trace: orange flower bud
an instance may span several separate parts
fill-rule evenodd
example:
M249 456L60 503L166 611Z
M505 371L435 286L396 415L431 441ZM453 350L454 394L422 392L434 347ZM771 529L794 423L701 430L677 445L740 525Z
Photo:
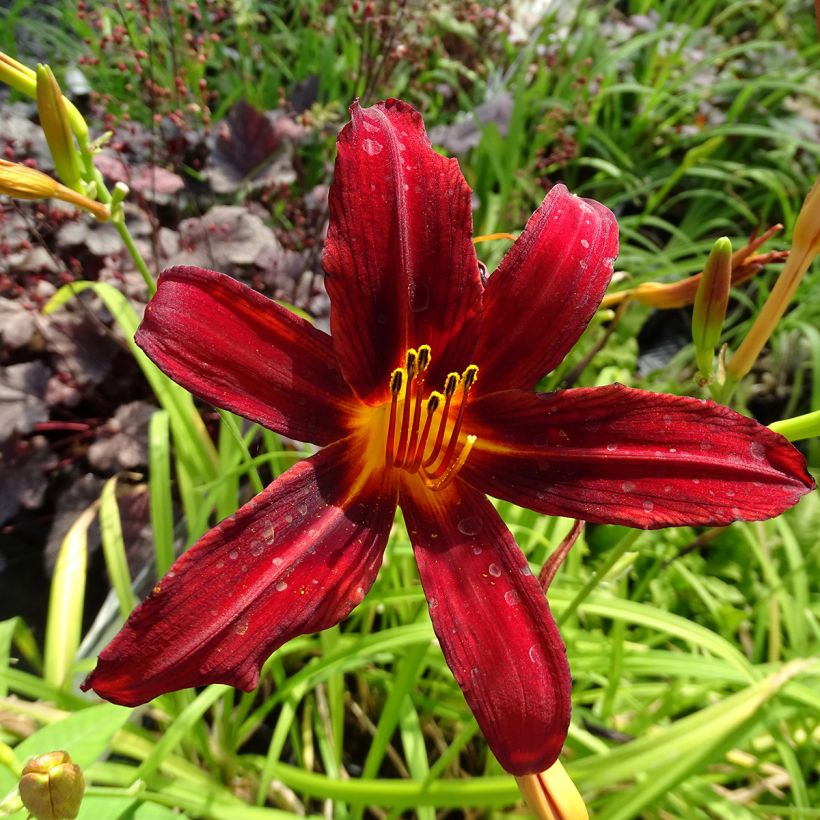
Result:
M647 282L633 288L608 294L604 297L600 308L608 308L630 299L660 309L680 308L693 303L703 274L699 273L681 280L667 283ZM774 251L762 254L754 253L757 249L774 234L783 228L779 224L771 227L761 235L752 239L748 243L733 254L731 260L731 286L735 287L749 279L761 270L763 266L771 262L780 262L788 256L787 252Z
M21 164L0 159L0 193L20 199L35 200L53 197L70 203L89 211L100 221L107 221L110 217L110 211L106 206L70 189L38 170Z
M560 761L556 761L549 769L540 773L516 777L516 782L529 809L538 820L588 820L588 813L582 797Z
M35 820L72 820L77 817L85 788L84 779L80 767L73 763L68 753L61 751L54 751L33 758L25 765L19 784L20 796L23 804Z

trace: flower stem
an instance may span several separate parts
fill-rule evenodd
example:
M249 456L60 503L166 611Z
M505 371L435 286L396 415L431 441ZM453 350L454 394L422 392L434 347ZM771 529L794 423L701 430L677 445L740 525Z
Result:
M770 429L784 436L791 441L797 441L816 436L820 436L820 409L806 414L783 420L777 421L769 425Z
M137 269L142 276L148 290L149 296L153 296L156 292L156 285L152 276L125 223L124 219L114 219L113 223L123 242Z
M596 571L572 600L556 620L558 627L562 626L575 612L581 604L606 576L613 567L645 531L631 528L615 546L602 566Z

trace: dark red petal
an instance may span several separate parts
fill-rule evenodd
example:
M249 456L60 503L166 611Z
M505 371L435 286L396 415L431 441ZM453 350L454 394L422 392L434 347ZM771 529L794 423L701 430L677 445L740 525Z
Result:
M351 489L361 463L350 454L349 441L335 443L308 460L298 463L232 516L219 524L179 558L147 599L132 614L121 631L100 655L98 665L83 685L111 702L133 706L170 691L213 683L226 683L248 691L257 686L260 667L274 650L293 637L322 630L341 621L363 598L376 577L395 510L395 495L373 478L355 490Z
M224 274L193 267L175 267L161 273L156 294L148 306L135 340L151 359L175 381L207 401L295 439L320 444L330 443L348 434L344 423L355 400L343 380L329 336L268 298Z
M488 395L471 403L463 428L479 438L460 475L472 485L494 496L547 514L646 528L682 525L724 525L736 520L763 520L780 514L815 486L801 454L783 437L723 406L697 399L651 393L616 385L568 390L542 395L511 391Z
M363 109L355 102L351 108L352 120L339 135L335 176L330 193L330 222L323 260L331 302L331 334L347 380L362 399L372 401L387 392L390 372L403 363L406 349L428 343L433 351L428 383L438 385L449 370L462 371L470 362L477 335L476 321L481 302L481 283L472 240L471 194L455 160L442 157L432 150L420 115L410 106L394 99Z
M490 278L485 291L481 334L474 358L480 369L476 388L482 393L509 388L530 388L559 364L584 331L599 305L611 277L615 258L618 253L618 228L613 214L600 203L574 196L561 184L553 188Z
M570 718L571 683L565 648L544 594L506 526L484 496L457 481L441 493L402 489L400 500L415 554L433 625L445 657L495 756L506 770L517 776L545 770L557 759L565 740Z

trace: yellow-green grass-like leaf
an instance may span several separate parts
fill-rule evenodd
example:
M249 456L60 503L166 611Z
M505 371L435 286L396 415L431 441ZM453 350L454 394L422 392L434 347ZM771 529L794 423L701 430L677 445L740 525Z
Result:
M86 582L87 552L87 533L97 513L99 502L95 502L80 514L65 536L58 553L52 580L46 628L44 670L44 676L47 682L57 687L62 686L70 674L81 637L83 607Z
M148 434L149 470L149 494L150 516L154 538L155 564L159 578L169 570L174 558L174 548L173 505L171 493L171 470L169 416L166 410L158 410L151 417Z
M136 604L132 588L116 495L116 475L105 482L101 496L99 516L101 540L105 563L111 584L117 596L121 615L126 619Z

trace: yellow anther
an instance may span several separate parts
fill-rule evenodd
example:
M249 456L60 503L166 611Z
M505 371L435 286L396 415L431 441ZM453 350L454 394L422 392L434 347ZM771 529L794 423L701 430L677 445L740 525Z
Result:
M475 364L470 364L465 370L462 376L462 387L464 392L468 391L477 378L478 368Z
M459 384L461 378L459 374L454 372L452 372L447 375L444 390L444 395L450 397L454 395Z
M431 358L431 347L425 344L418 347L418 372L422 373L426 371L429 365Z
M427 408L429 413L434 413L438 407L441 402L444 398L443 394L437 391L433 391L429 396L427 400Z
M407 351L406 358L406 366L405 368L408 375L408 378L411 382L417 371L418 352L412 348Z
M401 368L396 368L391 375L390 390L392 395L397 395L401 390L404 379L404 370Z

